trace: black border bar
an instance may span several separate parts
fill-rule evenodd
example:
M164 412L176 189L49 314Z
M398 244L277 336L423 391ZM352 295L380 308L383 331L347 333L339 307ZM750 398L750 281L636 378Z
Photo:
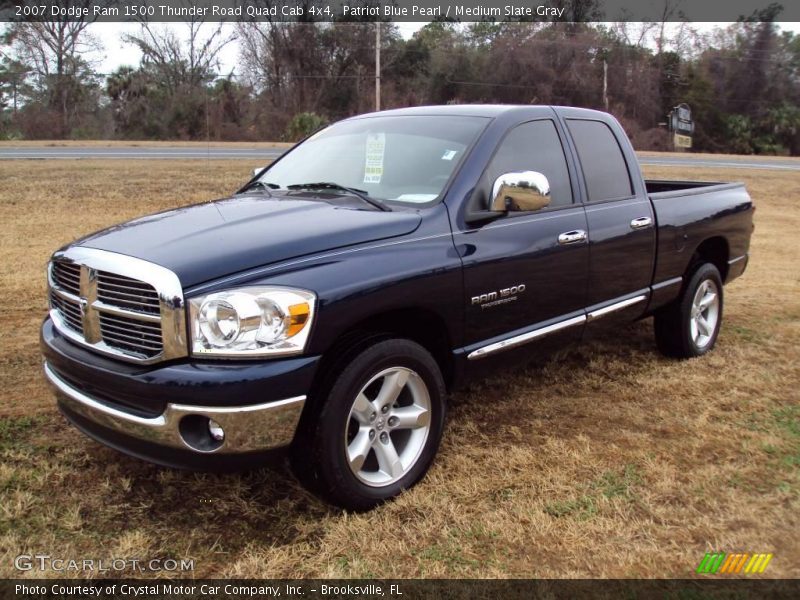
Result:
M781 580L708 578L693 579L523 580L318 580L210 580L191 579L169 580L121 579L117 580L41 579L0 580L0 597L7 599L82 599L88 598L149 600L160 598L179 600L213 600L225 598L266 600L272 598L314 600L320 599L411 600L426 598L446 600L481 599L526 600L536 598L552 600L586 598L601 599L675 599L745 599L750 598L788 600L800 597L800 579Z
M133 22L144 20L155 22L178 22L193 18L211 22L229 21L292 22L361 21L426 22L440 20L464 22L486 21L505 22L534 21L544 22L655 21L731 22L743 19L755 20L800 21L800 3L795 0L669 0L653 1L631 0L0 0L0 22L62 19L70 21ZM770 9L771 5L779 5L780 9L776 17Z

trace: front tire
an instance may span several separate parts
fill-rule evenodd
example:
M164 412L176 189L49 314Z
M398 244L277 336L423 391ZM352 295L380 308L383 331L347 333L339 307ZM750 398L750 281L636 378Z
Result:
M721 327L723 303L723 287L719 271L715 266L705 262L694 271L678 299L657 313L654 320L656 340L659 350L665 355L678 358L690 358L704 355L714 347Z
M419 481L428 470L438 449L445 419L445 388L439 365L426 349L412 341L403 339L389 339L377 343L360 352L334 380L326 399L314 407L318 413L309 415L306 432L297 439L292 452L293 467L300 480L325 500L346 509L367 510L399 494Z

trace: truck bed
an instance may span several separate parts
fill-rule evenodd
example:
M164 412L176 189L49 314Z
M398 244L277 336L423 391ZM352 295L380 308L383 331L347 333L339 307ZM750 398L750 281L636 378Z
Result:
M702 241L718 238L720 254L731 263L742 260L747 255L752 228L752 202L743 183L733 183L657 180L645 180L646 189L652 203L658 227L655 282L666 281L684 274L694 251ZM724 282L736 276L747 262L740 262L735 269L720 268Z
M731 188L743 186L739 183L712 182L692 181L662 180L645 180L645 184L647 192L653 199L659 199L703 193L714 191L719 191Z

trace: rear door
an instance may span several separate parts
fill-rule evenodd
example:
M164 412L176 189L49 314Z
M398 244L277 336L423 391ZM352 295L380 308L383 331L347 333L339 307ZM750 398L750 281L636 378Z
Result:
M624 148L630 149L627 139L619 140L618 135L624 135L623 131L615 132L605 121L582 118L566 118L566 124L581 166L587 223L589 231L589 277L587 315L589 323L603 316L603 321L630 320L640 316L645 310L654 268L655 246L655 219L651 203L640 183L630 176L639 167L628 163L636 158L630 151L627 157Z
M578 336L582 330L582 319L563 328L560 324L582 313L586 300L586 285L588 270L585 211L572 193L577 180L571 177L562 140L555 120L546 118L522 123L511 128L501 141L480 180L476 192L484 195L482 204L486 205L494 181L502 174L530 170L540 172L548 178L551 188L551 204L537 211L514 212L479 226L465 226L463 230L454 232L456 245L462 254L465 293L466 345L482 346L554 324L568 336ZM565 241L564 233L573 233L572 241Z

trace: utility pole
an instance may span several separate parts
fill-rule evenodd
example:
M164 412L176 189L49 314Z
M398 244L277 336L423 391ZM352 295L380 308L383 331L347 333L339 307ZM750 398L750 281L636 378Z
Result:
M356 68L356 78L355 82L356 88L356 114L363 112L361 109L362 105L361 92L361 80L363 76L363 68L361 64L358 64Z
M607 113L609 109L608 94L607 71L607 61L605 55L603 58L603 101L605 110Z
M375 25L376 36L375 41L375 110L379 112L381 103L381 90L380 79L381 75L380 54L381 37L380 33L381 29L381 23L379 20Z

